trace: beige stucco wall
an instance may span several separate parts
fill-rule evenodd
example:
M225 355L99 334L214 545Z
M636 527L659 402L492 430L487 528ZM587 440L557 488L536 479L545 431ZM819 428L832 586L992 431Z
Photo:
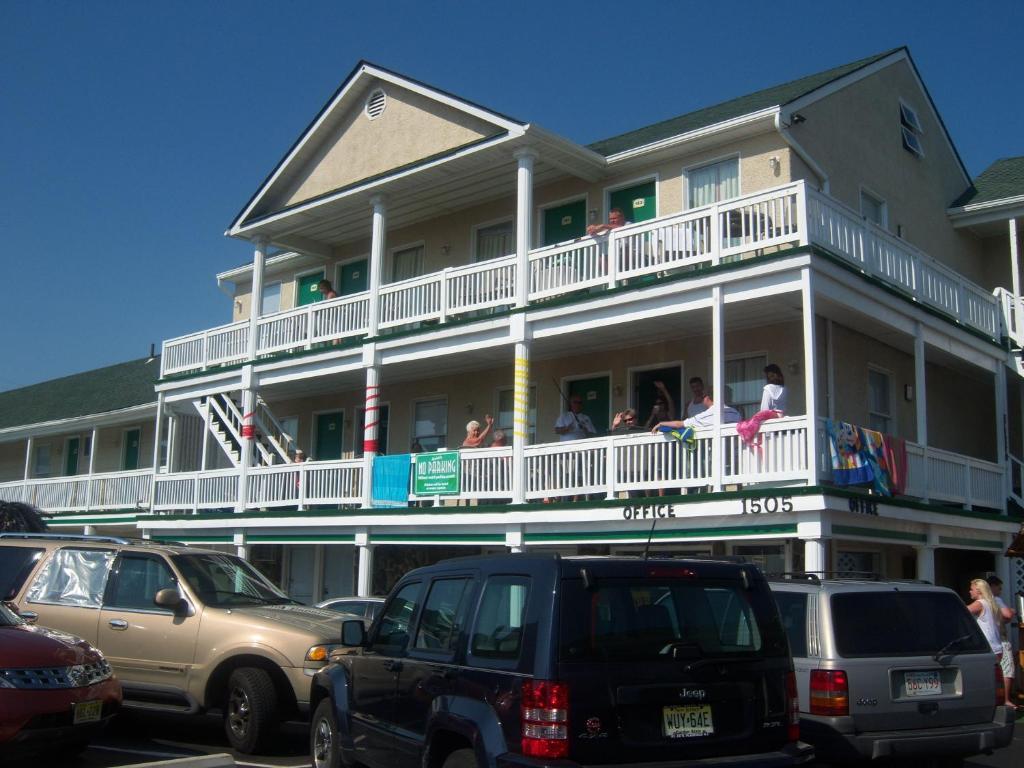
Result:
M26 447L24 441L0 444L0 482L4 482L23 479L24 473L25 453Z
M290 205L379 174L470 143L504 130L493 124L398 86L374 80L367 85L363 96L323 143L292 185L278 197L272 208ZM372 121L363 111L364 99L379 86L383 88L387 96L386 109Z
M141 429L139 463L139 469L152 467L155 426L153 418L142 418L130 425L103 428L98 431L97 451L94 461L94 473L121 471L122 466L124 430L137 427ZM79 437L81 446L78 470L78 475L88 474L89 460L84 452L85 444L91 433L91 429L35 438L30 473L35 471L35 449L44 446L50 446L50 478L64 476L66 443L69 438ZM0 444L0 482L23 479L26 445L26 440Z
M887 202L889 231L896 234L901 226L904 239L979 283L985 276L980 268L981 252L976 239L971 234L953 229L944 211L968 187L963 173L906 61L899 61L862 80L799 110L807 121L792 127L791 133L828 174L832 195L859 212L861 184ZM900 97L915 110L924 128L921 138L925 156L920 160L902 147L899 110Z

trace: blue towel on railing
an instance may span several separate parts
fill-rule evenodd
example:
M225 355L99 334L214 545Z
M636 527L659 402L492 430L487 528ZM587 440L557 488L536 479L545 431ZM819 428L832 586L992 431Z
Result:
M408 503L411 463L410 454L396 454L398 455L376 456L373 461L371 495L371 502L373 507L407 507Z

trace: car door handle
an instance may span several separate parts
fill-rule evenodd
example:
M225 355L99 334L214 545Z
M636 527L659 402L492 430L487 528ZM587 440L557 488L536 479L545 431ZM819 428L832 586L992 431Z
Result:
M384 668L390 671L400 671L403 666L402 662L398 660L388 660L384 662Z
M120 619L111 619L108 623L112 629L122 631L127 629L128 625L127 621Z

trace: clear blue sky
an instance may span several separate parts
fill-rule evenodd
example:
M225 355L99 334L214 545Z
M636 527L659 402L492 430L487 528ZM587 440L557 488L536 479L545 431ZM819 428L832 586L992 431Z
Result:
M888 49L907 44L972 176L998 157L1024 155L1024 105L1019 97L1024 3L1016 2L726 2L426 2L99 2L0 0L0 391L146 355L150 344L229 321L231 301L216 288L214 274L252 259L249 244L222 236L230 221L361 57L580 142L592 141Z

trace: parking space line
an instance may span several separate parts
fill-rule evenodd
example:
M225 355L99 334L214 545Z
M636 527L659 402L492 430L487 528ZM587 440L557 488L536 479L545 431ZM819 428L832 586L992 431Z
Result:
M195 756L201 756L201 754L176 753L162 752L140 749L135 749L115 747L96 744L90 744L88 749L97 750L102 750L123 753L136 754L149 757L168 758L181 758Z
M312 768L312 764L287 765L256 763L235 761L235 766L243 766L246 768Z

